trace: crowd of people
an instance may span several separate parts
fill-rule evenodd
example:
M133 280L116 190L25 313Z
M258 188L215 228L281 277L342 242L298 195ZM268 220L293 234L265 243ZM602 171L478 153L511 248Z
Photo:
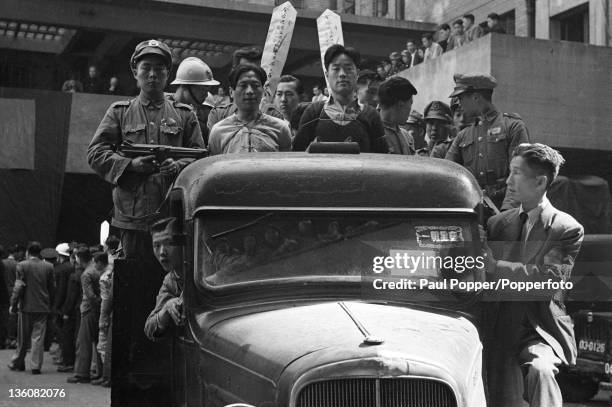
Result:
M32 374L41 374L44 352L53 350L53 362L58 372L75 373L66 380L70 383L90 383L110 388L111 370L111 338L113 263L119 254L119 238L109 235L104 246L100 245L91 246L75 242L58 244L55 248L42 249L41 244L35 241L28 243L26 247L15 245L11 247L6 258L2 258L1 269L4 283L0 290L1 298L0 340L4 348L16 349L8 368L13 371L25 371L27 366ZM30 352L29 363L26 364L26 352Z
M7 292L12 292L9 312L20 310L21 330L10 370L25 370L25 352L30 342L32 374L40 373L47 323L60 344L56 362L60 371L75 371L69 382L92 382L108 385L110 377L104 375L110 356L109 328L112 305L112 264L120 243L124 257L157 260L167 273L155 307L147 319L144 333L154 341L182 321L182 278L177 271L173 240L176 218L158 221L158 212L171 183L193 159L171 159L156 163L156 156L124 157L115 151L123 141L181 147L208 148L210 155L251 152L308 151L314 144L328 142L357 144L362 153L416 155L451 160L467 168L490 199L493 209L502 211L489 227L495 232L499 216L536 217L552 210L545 195L563 161L556 151L538 144L530 144L527 128L520 115L501 113L492 102L497 81L492 75L477 73L456 74L449 100L429 100L422 114L411 109L418 90L406 79L395 75L382 81L376 72L359 69L362 57L356 49L337 44L328 48L323 56L328 95L319 87L316 100L304 102L302 81L293 76L283 74L273 95L265 95L266 73L260 66L261 52L252 49L236 51L229 76L230 94L223 104L215 106L205 102L219 83L206 63L194 57L180 63L173 83L179 87L174 94L164 94L173 64L171 49L162 42L151 40L139 43L129 61L140 92L136 98L111 104L88 147L87 159L94 172L113 185L113 226L119 229L120 239L110 237L104 248L62 243L53 252L54 262L45 260L39 243L29 243L25 261L11 254L4 265L5 271L13 267L15 278L7 278ZM532 335L532 346L523 359L528 372L527 393L530 398L556 398L558 387L549 367L551 344ZM499 259L503 254L490 249L491 270L504 269L540 274L539 268L526 270L524 264ZM457 47L481 34L470 26L450 39L445 47ZM582 229L563 217L571 227L571 258L576 257ZM425 35L423 59L434 58L443 47ZM415 44L410 41L408 59L412 65L421 58ZM90 372L93 360L97 368L94 377ZM460 21L473 23L473 17L466 16ZM564 263L568 257L551 261Z
M74 93L89 93L115 95L125 95L124 90L120 84L118 77L113 75L106 82L100 75L98 67L94 65L89 66L87 76L83 81L79 80L79 75L72 73L70 77L62 85L61 89L63 92Z
M439 26L438 30L433 33L424 33L419 40L409 39L404 50L393 52L376 66L376 71L379 80L383 80L402 71L425 61L436 58L446 52L457 48L491 32L505 33L498 14L490 13L485 21L479 24L475 24L475 18L473 14L466 14L449 24L445 23Z

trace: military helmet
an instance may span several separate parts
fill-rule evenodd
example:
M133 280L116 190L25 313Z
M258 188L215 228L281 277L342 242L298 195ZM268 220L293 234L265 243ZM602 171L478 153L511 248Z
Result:
M152 39L151 40L143 41L138 44L135 48L135 50L130 59L130 67L135 71L137 63L143 56L153 54L160 55L163 59L165 64L169 71L171 70L173 62L172 59L172 54L170 48L163 42Z
M414 110L412 110L406 123L411 124L422 125L423 117L418 111Z
M213 78L212 71L209 66L200 59L196 57L188 57L181 62L177 69L176 78L171 84L176 85L202 85L215 86L221 84Z
M435 119L444 121L448 123L452 123L452 113L450 107L446 104L440 101L432 101L425 107L424 114L424 118L427 122L428 119Z

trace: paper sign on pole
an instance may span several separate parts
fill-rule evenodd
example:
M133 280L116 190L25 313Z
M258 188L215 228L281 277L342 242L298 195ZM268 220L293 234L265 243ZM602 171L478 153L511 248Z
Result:
M105 245L105 243L109 235L110 227L108 221L103 221L100 226L100 243L101 245Z
M326 9L317 19L317 25L321 56L321 61L324 74L326 78L326 68L324 62L324 56L327 49L332 45L337 44L344 45L343 33L342 30L341 19L339 15L328 9Z
M274 8L261 60L261 66L267 74L267 81L264 87L264 94L262 103L273 103L274 95L280 77L287 58L297 15L296 10L288 0L286 2Z

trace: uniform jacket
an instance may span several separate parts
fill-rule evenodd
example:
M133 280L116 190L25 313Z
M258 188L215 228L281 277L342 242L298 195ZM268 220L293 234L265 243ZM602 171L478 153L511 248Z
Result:
M87 156L89 164L94 171L113 186L114 215L112 221L112 225L122 229L147 230L149 221L161 204L173 180L165 177L158 173L144 174L125 170L132 160L117 154L116 149L124 140L142 144L157 144L181 147L204 148L204 143L196 115L190 106L165 99L157 102L148 101L141 95L132 100L116 102L110 106L100 124L89 146ZM182 159L178 161L181 169L194 160Z
M529 142L529 134L524 122L516 115L503 114L493 109L487 113L477 122L459 132L447 152L445 158L460 164L467 168L475 177L481 187L490 186L498 184L505 190L505 180L509 173L509 165L515 147L522 143ZM504 209L517 206L510 197L502 197Z
M105 328L109 326L111 321L113 298L113 266L109 264L109 265L100 278L99 285L100 283L100 290L101 304L99 324L100 328Z
M417 155L422 156L434 158L439 158L444 159L449 148L452 142L451 138L450 139L442 140L435 142L432 146L431 143L427 146L418 150L417 151Z
M101 300L100 293L100 277L101 273L96 268L92 261L86 268L81 275L82 300L80 306L81 315L91 311L99 313Z
M415 155L415 146L413 137L408 132L408 131L392 123L383 121L384 133L384 138L389 148L389 153L393 154L410 155Z
M170 299L177 298L182 295L183 287L183 283L179 276L173 271L166 274L157 296L155 307L147 318L144 329L145 335L151 340L157 340L165 334L170 326L173 326L174 322L169 314L165 311L164 306Z
M517 259L510 258L516 244L524 244L515 240L520 234L519 208L514 208L489 218L488 225L489 240L494 259L514 261L511 266L500 266L497 261L491 265L494 278L506 278L516 281L546 281L550 278L554 281L568 281L584 235L583 227L571 216L558 210L548 203L543 209L530 232L521 258ZM561 290L539 290L531 292L530 302L524 303L524 309L530 325L545 342L551 346L557 356L566 364L575 364L577 352L572 321L566 313L563 301L565 293ZM528 276L521 270L517 264L524 264L527 268Z
M36 257L31 257L17 264L17 280L21 280L26 285L16 284L15 285L11 299L11 305L16 306L21 298L21 309L23 312L50 313L55 288L54 283L53 268L52 264L44 261Z

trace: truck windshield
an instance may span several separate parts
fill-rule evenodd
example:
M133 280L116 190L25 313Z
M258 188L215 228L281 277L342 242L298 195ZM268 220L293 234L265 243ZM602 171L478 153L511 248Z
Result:
M211 286L275 279L330 277L370 277L383 276L438 279L448 278L450 274L469 273L474 266L466 263L464 259L474 253L473 233L477 236L477 230L468 216L455 215L450 216L351 212L304 212L218 211L201 214L197 221L197 277L200 283Z

